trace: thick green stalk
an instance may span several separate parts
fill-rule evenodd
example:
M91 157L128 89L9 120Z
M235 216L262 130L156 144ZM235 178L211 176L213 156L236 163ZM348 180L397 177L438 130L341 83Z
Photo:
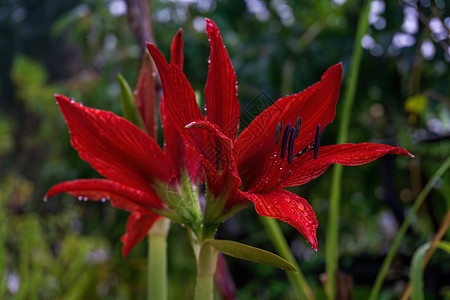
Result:
M259 216L265 227L267 233L272 243L275 247L279 255L280 255L287 260L293 265L295 266L298 272L294 272L288 271L285 272L295 293L296 299L302 299L306 297L306 299L311 300L315 299L314 295L295 259L280 228L276 220L272 218Z
M338 268L339 237L338 226L338 221L340 202L342 178L342 174L343 170L341 165L335 165L333 168L331 189L330 194L330 206L329 211L325 251L326 255L327 290L326 290L328 299L335 299L336 291L336 272ZM354 101L363 51L360 45L362 37L366 34L369 26L368 22L370 9L371 0L367 0L363 8L358 22L356 35L353 47L353 51L349 75L346 86L343 102L342 116L338 123L340 124L337 141L338 144L345 143L348 138L348 131L352 106Z
M195 293L195 300L212 300L214 293L214 276L216 269L218 251L213 247L207 243L203 243L201 247L198 255L197 266L197 273Z
M147 299L162 300L167 300L167 254L166 250L167 246L167 237L170 226L170 220L166 218L162 218L155 223L149 232L148 237L149 244L148 247L148 268Z
M439 179L447 170L450 166L450 155L436 172L426 185L417 198L409 213L407 217L399 229L397 234L386 257L376 278L375 283L371 291L370 298L368 299L373 300L378 299L378 296L381 289L382 284L393 259L400 245L401 241L417 211L433 187Z

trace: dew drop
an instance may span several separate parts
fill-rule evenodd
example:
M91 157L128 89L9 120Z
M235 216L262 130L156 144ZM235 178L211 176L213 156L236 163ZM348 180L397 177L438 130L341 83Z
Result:
M84 199L83 198L82 196L78 196L78 200L80 201Z
M44 202L47 202L48 200L47 196L46 198L45 196L43 199Z

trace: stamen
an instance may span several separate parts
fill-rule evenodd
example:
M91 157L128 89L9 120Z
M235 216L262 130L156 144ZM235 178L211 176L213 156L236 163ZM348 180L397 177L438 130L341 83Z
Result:
M291 127L290 130L289 142L288 149L288 164L292 163L293 155L294 142L296 135L296 129Z
M299 135L301 127L301 117L299 116L296 121L295 126L295 137L296 139Z
M317 127L315 136L314 149L314 159L317 159L319 152L320 143L321 131L321 127L320 123Z
M277 145L281 136L282 128L282 122L280 121L277 125L276 129L275 140L275 145Z
M281 149L281 159L283 159L285 155L288 139L289 131L290 133L290 127L291 129L290 123L286 125L282 140Z

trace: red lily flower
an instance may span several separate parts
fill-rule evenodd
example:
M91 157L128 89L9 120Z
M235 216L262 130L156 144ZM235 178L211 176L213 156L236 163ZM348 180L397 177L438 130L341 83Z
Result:
M176 130L169 126L163 109L161 113L166 142L164 152L156 142L156 122L155 107L156 99L151 60L150 57L142 67L137 85L136 102L147 132L143 131L128 121L110 112L85 107L81 104L60 95L55 96L69 128L72 146L77 150L81 158L91 164L91 166L107 179L82 179L63 182L51 187L44 199L60 193L67 193L85 200L104 201L109 199L113 206L131 212L126 227L126 232L122 237L124 257L144 237L157 219L164 215L184 223L189 210L181 211L169 201L175 197L175 202L183 200L177 198L177 192L182 184L182 174L197 174L198 170L194 160L190 159L183 143L178 142L181 138ZM182 68L182 33L180 30L175 37L172 45L172 62Z
M253 202L256 210L260 215L276 218L292 225L305 237L316 251L317 247L316 231L317 225L316 217L307 200L282 188L306 183L322 174L333 162L349 166L367 163L387 154L399 154L412 157L410 153L399 147L369 143L333 145L320 147L320 135L324 129L335 117L335 109L339 94L342 72L341 64L334 65L325 72L321 81L297 94L280 99L254 119L248 127L237 137L240 113L237 91L236 76L221 38L219 30L211 20L206 19L206 31L209 38L211 50L208 76L204 92L206 117L202 115L195 99L195 95L185 76L177 65L169 65L159 51L154 45L148 44L148 49L156 65L161 78L165 101L165 109L171 120L173 125L184 138L205 170L207 181L207 198L204 216L204 227L216 228L218 224L232 214Z

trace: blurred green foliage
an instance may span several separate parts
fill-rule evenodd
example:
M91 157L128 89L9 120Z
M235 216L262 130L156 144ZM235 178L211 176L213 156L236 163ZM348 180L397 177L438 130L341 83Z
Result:
M63 180L99 177L70 147L68 130L53 98L54 93L66 94L89 106L121 113L120 92L117 74L121 72L133 88L137 80L141 47L136 41L127 20L125 2L121 0L82 0L60 1L6 0L0 4L0 84L0 299L80 299L84 297L108 299L142 299L145 294L145 243L139 244L126 260L121 257L119 238L124 231L127 214L98 203L79 203L70 196L62 196L45 203L41 199L48 188ZM341 269L354 277L356 299L366 297L381 262L405 213L428 179L450 153L450 90L449 53L436 33L418 19L415 33L404 27L407 1L378 1L372 16L370 31L363 46L365 50L350 130L350 142L378 142L403 146L416 156L413 160L391 157L360 167L345 169L340 225ZM280 97L300 91L318 80L327 67L342 60L346 72L350 58L361 3L357 1L296 1L292 0L252 1L151 1L151 14L155 38L163 54L168 58L171 39L179 27L183 28L185 44L185 72L196 93L201 96L207 74L209 47L203 24L204 16L213 19L221 30L224 41L237 74L242 115L241 129L245 128L256 115ZM406 282L404 272L416 248L430 239L450 205L450 174L446 173L430 195L408 233L382 295L384 300L399 297ZM281 224L300 266L319 299L325 297L319 276L324 270L324 255L330 174L326 173L319 179L293 190L309 200L317 215L319 251L315 253L293 227ZM241 299L292 299L293 295L283 271L242 261L227 259ZM169 239L169 299L192 298L195 273L194 258L183 228L173 225ZM222 225L218 236L273 251L262 226L251 210L245 210ZM435 253L425 274L425 286L433 298L448 296L450 286L439 278L449 277L450 263L447 255L443 251ZM420 18L440 20L447 31L450 6L443 1L421 1L417 4ZM324 131L323 144L334 144L341 110L338 104L336 121ZM398 33L408 34L402 40L415 40L410 46L398 46L394 40ZM422 51L427 41L431 41L435 54Z

